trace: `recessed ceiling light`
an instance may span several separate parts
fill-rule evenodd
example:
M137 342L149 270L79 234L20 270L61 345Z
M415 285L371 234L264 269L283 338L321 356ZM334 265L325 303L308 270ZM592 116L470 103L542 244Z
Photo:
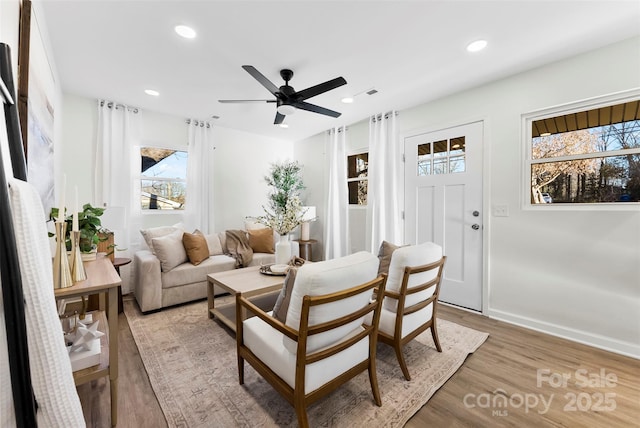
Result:
M147 89L144 91L147 95L154 96L159 96L159 92L151 89Z
M546 133L542 133L541 132L540 137L546 137L551 135L551 133L549 132L544 132Z
M289 125L285 123L282 123L278 125L282 128L288 128L289 126Z
M349 104L354 102L354 98L352 97L344 97L346 98L342 98L341 101L342 103L346 103Z
M487 41L485 40L476 40L468 45L467 47L467 51L472 52L477 52L483 49L487 46Z
M177 34L185 38L191 39L196 37L196 33L195 30L190 27L183 25L179 25L174 28L174 29Z

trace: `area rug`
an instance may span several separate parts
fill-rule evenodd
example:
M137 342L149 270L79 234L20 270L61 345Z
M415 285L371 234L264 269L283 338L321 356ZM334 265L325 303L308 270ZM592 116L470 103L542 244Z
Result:
M134 301L125 301L125 313L152 386L170 427L293 427L298 425L294 408L245 362L245 385L238 384L235 336L232 332L207 316L207 302L202 301L142 316ZM308 416L311 427L402 427L462 365L469 353L474 352L487 338L488 334L439 319L438 330L443 352L437 353L429 331L419 336L404 348L405 356L412 378L408 383L404 378L391 346L379 344L377 352L377 375L383 403L381 407L375 405L366 371L327 396L308 407Z

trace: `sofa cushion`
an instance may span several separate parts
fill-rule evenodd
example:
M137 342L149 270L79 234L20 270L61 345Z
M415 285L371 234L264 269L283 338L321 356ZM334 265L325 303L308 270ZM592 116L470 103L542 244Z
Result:
M386 290L399 292L402 282L405 267L410 266L415 267L435 262L441 259L443 254L441 247L431 242L427 242L419 245L407 246L399 248L393 252L389 269L389 274L386 285ZM437 270L431 270L431 271L419 273L411 276L408 284L408 288L433 279L437 276ZM421 292L408 296L405 301L405 307L410 306L424 299L433 293L433 289L428 289ZM388 298L383 299L383 306L390 311L395 312L397 308L397 300Z
M247 229L249 244L254 252L263 253L274 253L274 245L273 230L269 228L264 228L260 229Z
M182 241L189 261L194 265L198 265L209 257L209 249L205 237L201 234L193 234L185 232L182 237Z
M345 257L304 265L298 269L286 318L286 325L294 329L299 330L301 316L302 300L305 295L316 296L328 294L344 290L367 282L376 279L379 261L377 257L370 253L362 251ZM355 308L367 306L372 292L365 292L352 297L310 309L309 318L309 325L314 325L333 320L352 312ZM307 352L309 353L332 344L348 335L352 331L362 326L363 317L335 329L315 335L308 340ZM284 337L284 346L292 353L296 353L296 343L288 337Z
M209 251L209 256L220 255L224 254L221 242L220 241L219 234L214 233L210 234L203 234L200 230L196 229L193 234L198 234L204 236L206 240Z
M384 274L388 274L392 253L400 247L386 241L383 241L380 246L378 256L379 260L379 264L378 275Z
M183 223L178 223L172 226L163 226L145 229L141 229L140 232L144 239L147 245L153 254L155 254L155 250L153 244L153 239L165 236L170 234L178 230L184 230Z
M184 263L176 267L170 271L162 274L162 288L170 288L206 281L208 274L213 273L233 270L235 266L235 259L224 255L212 256L201 262L199 265L195 266L190 263Z
M162 271L167 272L188 260L187 254L183 245L182 240L183 231L178 229L167 235L157 238L152 239L153 248L155 249L156 255L160 261Z

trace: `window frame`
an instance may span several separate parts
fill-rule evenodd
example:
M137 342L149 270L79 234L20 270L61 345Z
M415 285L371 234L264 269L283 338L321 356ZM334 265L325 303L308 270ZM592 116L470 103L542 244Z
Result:
M137 203L140 204L140 211L142 215L175 215L184 213L187 208L187 201L182 209L146 209L142 208L141 200L142 194L142 182L146 180L157 181L179 182L184 184L186 196L188 189L188 157L189 155L188 146L184 146L172 145L167 143L145 142L137 146L137 154L140 165L142 161L142 149L146 148L150 148L170 150L178 152L184 152L187 156L187 168L184 179L163 177L149 177L140 172L137 177L136 191L138 194L138 199Z
M521 191L521 206L523 210L566 211L637 211L640 207L640 202L609 202L587 203L565 203L535 204L531 202L531 181L532 165L546 162L549 158L532 160L532 122L539 120L589 110L616 104L620 104L640 99L640 88L631 90L618 92L606 95L591 98L580 101L567 103L529 112L521 115L521 137L523 142L520 146L524 151L521 156L522 162ZM563 161L624 155L631 153L640 153L640 149L628 149L624 150L616 150L569 156L554 157L553 161Z
M363 154L367 154L367 159L370 152L369 147L362 147L362 148L351 151L347 153L346 158L347 169L346 169L345 173L347 180L347 186L352 182L364 181L365 179L367 182L367 204L362 205L358 204L351 204L349 201L349 191L347 188L347 204L350 209L366 209L368 205L368 188L369 190L368 181L369 178L368 173L368 167L367 170L367 174L366 178L357 177L349 178L349 157Z

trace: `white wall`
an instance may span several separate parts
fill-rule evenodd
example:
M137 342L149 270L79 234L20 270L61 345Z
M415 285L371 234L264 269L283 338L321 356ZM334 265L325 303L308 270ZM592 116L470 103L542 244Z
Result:
M626 41L400 112L399 131L403 135L415 130L434 130L475 120L485 120L484 162L485 214L484 235L488 250L485 259L485 313L490 316L628 355L640 357L640 211L537 211L523 209L521 196L524 189L522 178L523 142L521 138L521 114L539 109L640 87L640 37ZM489 215L492 204L508 204L510 216L505 218L494 218ZM304 154L296 147L296 157L303 158Z
M214 130L214 143L215 147L213 168L214 174L214 231L221 231L228 229L244 229L244 217L249 216L257 216L263 214L262 206L266 204L268 188L263 178L268 173L271 163L289 159L293 159L293 143L229 129L217 127Z

